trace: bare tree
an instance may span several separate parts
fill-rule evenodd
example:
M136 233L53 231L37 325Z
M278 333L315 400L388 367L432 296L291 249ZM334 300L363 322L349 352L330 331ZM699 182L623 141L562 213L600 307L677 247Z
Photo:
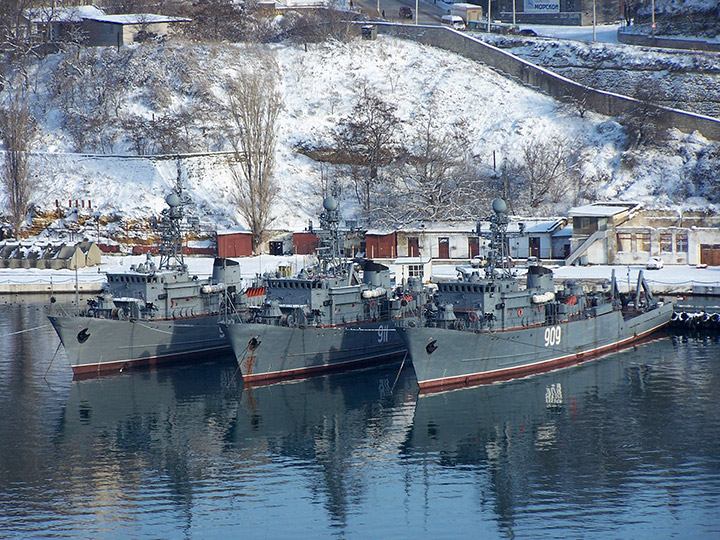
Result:
M575 143L563 137L558 136L545 140L532 139L523 145L521 151L522 161L519 165L520 178L522 179L520 189L514 195L532 209L537 208L549 198L552 202L559 202L569 191L573 186L573 182L578 165L578 148Z
M265 62L257 61L255 70L245 72L237 79L228 81L229 102L228 106L229 124L227 128L228 138L234 150L234 158L231 169L236 189L235 197L236 203L252 234L253 240L253 249L256 253L266 231L272 221L271 214L271 207L276 194L276 185L274 181L275 152L277 137L276 121L281 108L281 97L277 89L276 66L267 65L272 61L265 59Z
M419 114L414 123L417 128L416 135L407 143L408 149L404 156L403 165L399 174L402 184L396 188L397 197L386 198L386 205L390 205L386 214L399 222L414 220L438 220L460 215L465 188L463 167L467 140L463 140L456 131L441 129L435 107L431 105L428 112Z
M30 113L24 92L17 92L9 101L7 106L0 108L0 135L3 141L5 153L4 158L4 165L1 178L8 202L8 211L14 234L17 238L22 234L22 224L28 214L35 185L29 173L29 155L32 148L34 132L34 119Z
M653 78L638 86L633 96L637 101L622 114L618 119L620 123L627 131L631 148L646 146L658 145L666 140L669 123L666 113L656 105L662 102L665 95L661 87L661 83L657 78Z
M342 119L334 136L337 152L345 156L347 164L364 168L364 172L353 177L357 199L365 216L369 218L372 208L372 194L382 181L379 175L379 168L389 164L399 151L396 137L401 120L395 115L396 106L386 102L367 88L363 88L362 94L356 103L350 116Z

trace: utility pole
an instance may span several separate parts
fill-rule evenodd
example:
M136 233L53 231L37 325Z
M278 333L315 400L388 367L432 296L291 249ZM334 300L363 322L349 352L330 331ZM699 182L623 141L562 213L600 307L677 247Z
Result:
M491 0L488 0L488 7L486 17L487 15L487 32L489 33L491 29Z
M651 31L652 37L654 40L655 34L655 26L656 28L655 21L655 11L654 7L655 3L655 0L652 0L651 5Z
M596 0L593 0L593 42L596 42Z

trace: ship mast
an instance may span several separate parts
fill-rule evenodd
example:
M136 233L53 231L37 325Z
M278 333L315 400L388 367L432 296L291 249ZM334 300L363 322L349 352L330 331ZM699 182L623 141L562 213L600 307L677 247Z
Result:
M341 217L338 208L338 202L334 197L330 196L323 200L324 211L319 215L321 229L318 233L318 244L317 253L321 268L325 272L337 273L342 268L343 252L344 248L342 235L340 234L339 227Z
M510 266L509 248L507 240L507 229L509 222L508 208L506 203L503 199L497 198L492 203L493 215L487 218L490 223L490 231L491 235L488 256L485 271L487 279L504 278L508 278L512 277Z
M185 268L184 258L182 248L182 235L181 224L183 217L183 208L182 191L177 189L167 195L165 200L169 207L161 211L161 221L156 225L161 234L161 239L159 252L161 257L160 262L160 269L170 269L174 267Z

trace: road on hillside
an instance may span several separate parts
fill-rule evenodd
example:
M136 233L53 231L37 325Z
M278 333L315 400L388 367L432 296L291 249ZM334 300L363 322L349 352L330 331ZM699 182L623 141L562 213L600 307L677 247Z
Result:
M377 0L353 0L354 7L361 9L364 14L370 18L378 17L378 4L380 7L379 14L379 18L392 22L400 22L406 24L415 24L415 17L416 5L415 0L379 0L379 5ZM418 23L422 25L435 25L440 24L440 18L448 12L446 4L442 3L436 4L426 1L422 1L418 3L419 10ZM411 8L413 15L412 19L405 18L401 19L399 15L399 10L401 6L406 6Z

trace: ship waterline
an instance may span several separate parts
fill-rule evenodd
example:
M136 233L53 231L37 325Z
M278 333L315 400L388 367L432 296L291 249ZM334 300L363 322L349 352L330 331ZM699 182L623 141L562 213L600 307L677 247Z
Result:
M125 368L188 360L211 354L226 354L231 352L230 343L219 327L217 314L167 320L133 320L121 321L79 316L57 316L49 315L49 319L63 344L74 374L98 373L121 370Z
M672 316L673 304L667 304L626 321L619 310L591 318L565 322L554 325L492 332L460 332L451 329L419 327L398 327L397 331L408 347L421 392L441 391L467 385L488 383L520 377L573 365L629 346L646 338L667 324Z
M302 378L329 372L388 363L402 359L408 351L389 321L342 326L311 328L286 327L252 323L238 324L221 324L221 328L230 340L244 381L250 383L263 382L267 383L290 379Z

